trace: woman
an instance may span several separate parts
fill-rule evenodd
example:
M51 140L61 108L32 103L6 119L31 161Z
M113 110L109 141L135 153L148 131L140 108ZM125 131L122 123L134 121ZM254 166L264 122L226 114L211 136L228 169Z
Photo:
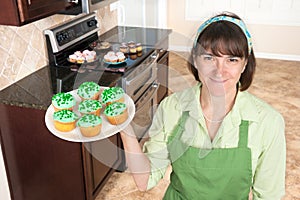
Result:
M150 139L141 150L130 126L120 133L124 144L128 166L140 191L154 187L163 176L169 164L172 165L171 181L163 199L206 199L210 200L219 199L279 199L284 195L285 183L285 146L284 121L281 115L269 105L246 91L251 84L256 64L252 46L251 37L242 20L233 13L223 13L208 20L199 27L192 50L189 69L199 83L191 88L171 95L163 100L158 108L152 125L149 131Z

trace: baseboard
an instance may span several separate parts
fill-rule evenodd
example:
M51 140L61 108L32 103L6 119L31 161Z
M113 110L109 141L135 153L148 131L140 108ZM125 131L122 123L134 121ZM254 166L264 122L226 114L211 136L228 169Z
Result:
M281 54L268 53L262 52L255 52L255 56L258 58L273 59L285 60L294 61L300 61L300 55L297 55ZM170 45L169 48L170 51L188 52L190 52L191 48L190 47L182 46Z

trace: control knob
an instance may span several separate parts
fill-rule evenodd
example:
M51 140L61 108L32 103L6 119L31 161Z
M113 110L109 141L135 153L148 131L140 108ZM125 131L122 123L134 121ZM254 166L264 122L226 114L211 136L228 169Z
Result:
M64 39L63 34L58 34L57 36L57 40L59 43L63 41Z
M96 26L97 22L97 20L93 19L87 22L88 27L92 27Z

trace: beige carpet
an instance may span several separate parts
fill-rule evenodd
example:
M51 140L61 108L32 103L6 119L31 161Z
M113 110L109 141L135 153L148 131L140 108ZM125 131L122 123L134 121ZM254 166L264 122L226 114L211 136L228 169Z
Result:
M286 123L287 159L286 182L286 194L283 200L300 200L300 113L300 78L298 77L300 74L300 62L278 60L258 59L258 65L253 84L249 91L268 102L284 115ZM169 170L164 179L162 179L158 186L147 192L139 192L135 186L133 179L128 173L114 173L113 175L99 194L96 199L99 200L112 200L116 199L129 200L161 200L169 183ZM170 58L170 89L172 92L183 89L193 84L193 79L186 68L186 64L184 55L176 53L171 53Z

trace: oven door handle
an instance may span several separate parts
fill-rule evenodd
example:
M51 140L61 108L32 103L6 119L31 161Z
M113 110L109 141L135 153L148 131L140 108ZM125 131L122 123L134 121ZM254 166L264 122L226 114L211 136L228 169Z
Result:
M133 79L129 80L126 80L126 85L130 85L131 83L137 79L139 79L139 77L141 77L146 73L149 71L145 70L144 71L137 76L136 75ZM156 64L159 57L157 53L156 55L150 55L154 58L156 58L148 65L150 66ZM157 66L154 67L156 72L157 69ZM148 69L152 69L152 67L148 67L150 68L146 68Z
M150 97L147 97L149 95L147 94L146 96L147 98L143 98L143 96L139 101L138 99L139 103L137 104L136 105L136 110L137 110L142 107L146 104L153 99L154 95L156 95L157 91L159 87L159 83L154 82L150 87L152 88L156 88L151 92ZM148 91L146 93L148 93L149 92L149 88Z

